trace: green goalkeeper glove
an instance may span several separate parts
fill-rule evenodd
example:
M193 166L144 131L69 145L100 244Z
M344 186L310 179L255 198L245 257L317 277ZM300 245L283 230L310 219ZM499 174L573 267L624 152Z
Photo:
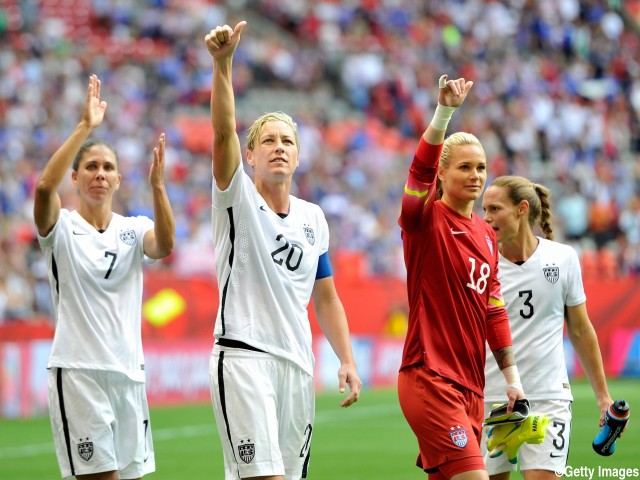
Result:
M488 432L487 447L491 458L499 457L505 450L511 464L517 464L518 458L517 456L520 446L525 443L532 444L541 444L544 440L549 422L549 417L545 414L540 414L530 413L528 417L523 421L518 423L510 423L498 425L491 428Z

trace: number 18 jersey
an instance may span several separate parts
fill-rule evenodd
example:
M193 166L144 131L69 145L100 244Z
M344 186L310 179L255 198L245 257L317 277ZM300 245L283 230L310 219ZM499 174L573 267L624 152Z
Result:
M216 254L216 272L220 296L220 301L214 332L216 339L223 338L242 342L258 349L291 360L312 376L314 362L311 345L311 332L307 310L316 277L319 257L328 250L329 232L325 217L319 206L290 196L290 212L284 219L270 209L240 164L228 188L222 192L213 183L213 229Z

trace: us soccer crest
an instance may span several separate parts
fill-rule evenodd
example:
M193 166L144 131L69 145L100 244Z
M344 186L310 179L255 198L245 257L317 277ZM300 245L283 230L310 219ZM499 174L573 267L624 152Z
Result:
M493 242L490 237L489 235L485 235L486 242L489 248L491 254L493 255L494 251L494 247Z
M93 442L89 441L89 438L87 438L84 442L81 438L80 441L77 445L78 452L82 459L86 461L90 460L92 456L94 451L93 446Z
M454 426L450 427L450 436L453 443L457 446L461 448L465 447L468 441L467 433L465 429L459 425Z
M549 266L543 268L543 272L546 279L548 281L553 284L555 284L559 279L559 267L553 266L549 267Z
M240 444L237 447L238 453L241 459L246 463L250 463L253 459L255 455L255 447L254 443L249 443L251 439L247 439L246 444L244 440L240 440Z
M134 231L132 230L128 230L120 232L119 236L120 240L126 244L131 246L135 244L136 242L136 236Z
M303 227L303 230L308 241L311 245L314 245L315 241L315 236L313 228L305 224Z

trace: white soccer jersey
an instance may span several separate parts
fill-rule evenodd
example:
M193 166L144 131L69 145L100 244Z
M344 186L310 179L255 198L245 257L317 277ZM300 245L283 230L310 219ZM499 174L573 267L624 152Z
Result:
M142 270L144 233L153 228L153 222L147 217L124 217L114 213L106 231L100 233L75 211L61 209L58 221L47 237L37 236L48 263L52 297L56 315L56 328L48 367L76 368L122 372L135 381L144 382L144 362L141 338L141 308L143 284Z
M555 399L572 400L563 350L563 331L565 319L565 306L575 306L586 302L578 256L572 247L539 237L539 245L531 257L522 265L514 264L500 255L499 264L499 276L510 322L514 352L525 393L529 400L551 400ZM506 402L506 383L491 353L487 348L485 402Z
M328 226L322 210L316 205L290 195L290 213L283 219L270 209L240 164L227 190L221 192L213 182L213 224L218 286L220 291L220 301L214 332L215 337L244 342L260 350L291 360L312 376L314 362L311 346L311 332L307 310L315 280L319 256L328 251L329 237Z

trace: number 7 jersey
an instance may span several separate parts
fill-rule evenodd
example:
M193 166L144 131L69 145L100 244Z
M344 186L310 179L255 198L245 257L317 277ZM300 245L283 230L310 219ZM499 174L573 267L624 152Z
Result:
M216 257L216 270L220 299L214 332L216 339L223 338L242 342L258 349L294 362L311 375L313 371L312 337L307 310L316 278L319 257L328 251L329 233L327 222L319 206L290 195L290 212L284 219L270 209L240 164L228 188L223 192L213 183L213 226Z
M141 338L141 317L143 282L142 264L145 260L143 249L144 234L153 227L153 222L147 217L124 217L114 213L107 229L101 234L77 212L61 209L57 223L47 237L37 237L47 261L52 298L56 316L56 328L48 367L73 368L114 371L124 373L135 381L145 382L144 361Z

